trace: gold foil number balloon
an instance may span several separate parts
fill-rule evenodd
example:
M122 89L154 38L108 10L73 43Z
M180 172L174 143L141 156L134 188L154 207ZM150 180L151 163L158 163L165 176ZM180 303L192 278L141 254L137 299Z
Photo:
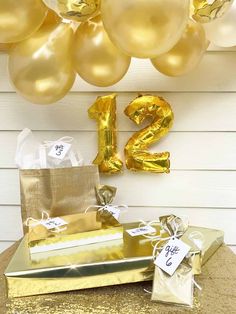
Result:
M155 68L162 73L166 75L173 76L179 76L188 73L196 67L202 58L207 48L207 43L204 29L202 25L193 21L189 21L188 25L185 30L180 40L170 51L151 60Z
M62 23L57 25L46 25L42 27L30 38L17 44L11 49L9 57L9 75L17 91L24 97L31 102L38 104L49 104L57 101L66 95L72 86L75 79L71 55L73 38L73 31L70 25Z
M129 67L131 59L116 48L110 40L104 29L100 16L98 16L80 25L75 33L74 48L74 62L77 73L86 81L90 84L103 87L112 85L119 81L126 73Z
M160 139L168 133L173 123L173 113L171 107L163 98L150 95L143 95L145 96L140 96L130 103L125 110L125 114L138 125L142 123L147 117L151 116L153 120L151 124L140 131L134 134L125 146L125 155L127 168L134 171L147 171L159 173L168 173L170 166L169 156L170 156L169 152L157 153L152 154L148 151L148 147Z
M194 12L192 17L198 22L203 23L208 23L216 19L221 17L227 12L231 5L234 0L216 0L212 1L206 0L193 0L193 8Z
M60 16L66 19L71 20L78 22L82 22L87 20L92 17L93 17L99 13L100 5L100 0L44 0L44 2Z
M109 36L115 45L128 55L140 58L153 58L160 54L164 53L171 49L177 42L180 38L188 21L190 4L188 0L123 0L101 0L101 10L104 26Z
M205 24L204 26L206 33L207 38L213 43L218 46L221 47L232 47L236 45L236 1L234 1L232 6L228 12L222 17L210 23Z
M89 117L96 120L98 124L98 148L99 150L96 159L92 162L100 167L98 171L109 174L121 172L123 164L122 161L118 158L117 153L117 142L116 119L116 94L106 96L98 97L94 104L90 107L88 111Z
M8 43L17 42L23 40L28 37L36 31L42 24L47 13L47 8L41 0L0 0L0 43Z

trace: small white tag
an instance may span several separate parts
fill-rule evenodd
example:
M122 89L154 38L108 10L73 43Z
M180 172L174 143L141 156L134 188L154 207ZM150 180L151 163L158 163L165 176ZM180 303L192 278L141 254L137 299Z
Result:
M107 205L105 208L105 210L106 210L110 213L111 213L112 216L117 220L119 219L120 213L120 209L112 206Z
M69 224L61 218L60 217L56 217L54 218L50 218L46 220L42 220L40 223L49 230L59 227Z
M143 227L142 227L126 230L132 237L137 236L153 233L156 233L156 229L150 226L145 226Z
M155 264L160 268L171 276L172 276L182 261L189 251L190 250L190 246L189 246L182 241L176 238L171 238L168 242L157 257L155 261Z
M62 160L63 160L70 149L71 148L71 144L70 143L66 143L61 141L55 143L48 154L48 156Z

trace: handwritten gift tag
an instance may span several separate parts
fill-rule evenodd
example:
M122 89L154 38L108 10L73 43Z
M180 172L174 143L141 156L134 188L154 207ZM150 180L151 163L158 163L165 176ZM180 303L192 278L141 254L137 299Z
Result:
M49 230L59 227L63 226L67 224L69 224L61 218L60 217L56 217L54 218L50 218L46 220L42 220L40 223Z
M105 209L117 220L119 220L120 213L120 209L112 206L110 205L106 205Z
M61 141L59 141L55 143L48 154L48 156L62 160L63 160L70 149L71 148L71 144L70 143L66 143Z
M132 237L137 236L143 235L147 234L156 233L156 229L150 226L146 226L142 227L126 230Z
M189 246L182 241L176 238L171 238L168 242L164 247L161 252L157 257L155 261L155 265L156 265L171 276L172 276L182 261L189 251L190 250L190 246Z

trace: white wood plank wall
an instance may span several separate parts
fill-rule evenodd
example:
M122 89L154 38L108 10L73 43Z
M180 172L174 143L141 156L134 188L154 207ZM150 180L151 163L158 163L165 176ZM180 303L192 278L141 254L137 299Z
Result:
M181 78L168 78L155 71L148 60L133 60L131 68L125 78L113 87L102 89L91 86L78 78L71 92L57 104L45 107L30 104L16 94L9 83L7 75L7 55L0 55L0 213L0 252L22 236L18 174L14 161L16 137L20 130L25 127L31 128L39 139L56 139L65 135L73 136L77 141L78 147L88 162L92 161L96 154L97 146L96 122L87 117L87 110L98 95L103 95L109 92L117 92L118 139L120 155L123 159L123 146L133 132L138 129L123 113L124 108L138 93L147 91L164 96L171 104L176 117L172 131L151 149L155 151L171 151L171 174L162 174L132 173L126 170L122 175L101 178L103 182L118 186L117 203L127 203L130 207L129 211L122 214L122 221L130 221L140 219L153 219L163 214L171 213L188 216L191 224L221 229L225 230L225 240L228 245L236 246L236 78L236 49L220 49L211 46L199 67L189 75Z

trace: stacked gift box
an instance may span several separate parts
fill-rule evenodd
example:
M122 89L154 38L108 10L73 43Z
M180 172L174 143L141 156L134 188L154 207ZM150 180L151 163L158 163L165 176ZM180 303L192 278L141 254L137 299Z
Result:
M123 224L119 223L119 215L121 210L128 210L126 205L114 205L115 187L101 185L97 167L93 165L82 165L80 155L71 144L65 159L53 161L50 151L61 139L54 142L37 143L32 134L29 130L24 130L18 139L17 161L20 171L22 214L25 235L8 266L5 272L9 297L17 297L60 292L153 280L152 300L160 302L189 306L193 305L193 289L196 284L197 277L201 272L201 268L214 253L223 244L223 231L191 226L182 219L173 215L163 216L152 222L141 221ZM159 267L155 260L171 238L180 240L190 248L172 275L168 274ZM69 139L70 144L74 141ZM42 159L44 164L42 168Z

